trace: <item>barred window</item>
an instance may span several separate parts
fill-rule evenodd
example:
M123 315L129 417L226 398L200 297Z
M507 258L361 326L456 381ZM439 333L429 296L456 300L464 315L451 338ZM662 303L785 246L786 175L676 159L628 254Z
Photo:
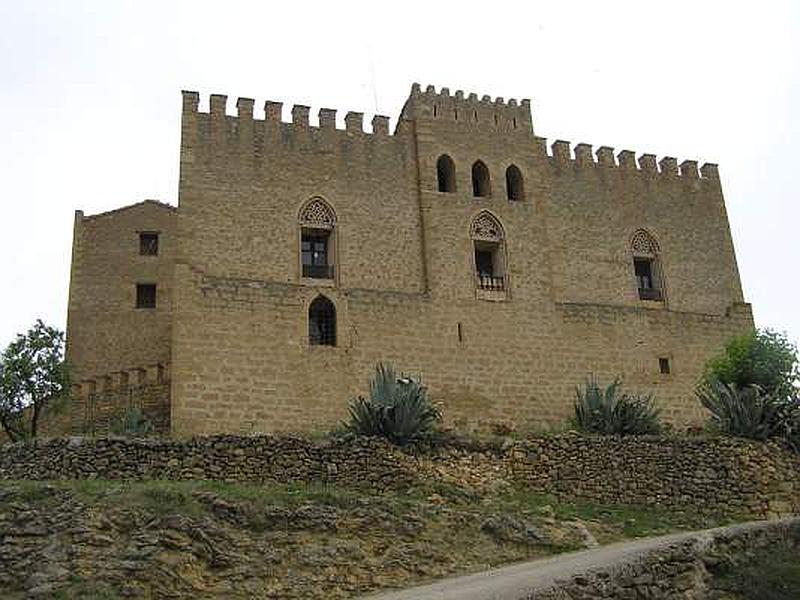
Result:
M142 283L136 285L136 308L156 308L156 284L148 283Z
M158 255L159 238L159 234L154 232L143 232L139 234L139 242L140 240L139 249L140 255L153 256Z
M336 346L336 312L334 304L327 298L323 296L317 296L312 302L309 308L308 320L309 324L309 345L319 345Z

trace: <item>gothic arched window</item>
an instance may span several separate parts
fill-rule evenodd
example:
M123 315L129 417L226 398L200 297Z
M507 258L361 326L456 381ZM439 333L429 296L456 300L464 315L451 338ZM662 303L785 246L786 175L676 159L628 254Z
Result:
M663 281L659 256L659 247L653 236L643 229L638 229L631 238L631 252L639 299L644 300L663 301Z
M437 161L437 167L438 189L439 192L455 192L456 188L455 165L452 159L448 155L442 154Z
M505 238L502 226L495 216L487 211L482 211L473 220L470 231L474 253L474 264L476 284L479 289L495 291L503 291L507 289L505 255Z
M517 166L512 164L506 169L506 182L507 196L508 200L516 201L520 201L524 199L524 189L522 173Z
M335 231L336 217L334 211L326 201L319 197L314 197L301 208L299 216L299 222L301 230L301 260L302 278L334 279L334 270Z
M478 160L472 165L472 173L473 195L476 197L486 197L491 196L491 186L489 170L482 161Z
M313 300L309 307L308 315L309 345L321 345L336 346L336 310L334 305L327 297L319 295Z

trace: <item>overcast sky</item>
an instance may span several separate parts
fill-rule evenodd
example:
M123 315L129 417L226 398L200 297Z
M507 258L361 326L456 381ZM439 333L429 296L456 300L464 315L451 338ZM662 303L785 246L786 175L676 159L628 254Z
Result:
M0 7L0 188L0 232L5 249L0 301L0 347L39 318L63 328L65 324L74 209L90 214L151 198L177 204L180 89L198 90L205 110L210 92L228 94L231 114L237 95L255 98L258 117L266 99L283 101L286 117L293 103L338 109L340 121L347 110L391 115L392 127L413 81L495 96L531 98L537 135L624 149L719 163L746 299L752 303L757 325L786 330L794 341L800 340L798 305L800 262L798 163L800 159L800 3L796 1L728 2L467 2L273 2L23 1L2 0Z

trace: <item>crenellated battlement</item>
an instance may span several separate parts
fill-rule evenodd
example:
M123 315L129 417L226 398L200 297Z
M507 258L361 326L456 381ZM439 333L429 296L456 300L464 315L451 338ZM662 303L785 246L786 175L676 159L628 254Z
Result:
M636 153L630 150L622 150L615 154L613 147L601 146L594 152L591 144L579 143L574 146L568 141L556 140L548 147L546 138L536 137L534 141L535 152L539 157L547 158L557 167L572 167L578 169L618 169L624 172L636 172L654 177L694 180L719 180L718 165L713 163L705 163L698 170L698 162L693 160L684 160L679 164L674 157L666 156L658 160L655 155L648 153L640 154L637 159Z
M183 112L184 120L200 117L208 118L213 122L229 122L243 131L257 122L268 126L283 125L298 129L312 129L326 131L338 131L355 134L382 136L389 136L389 117L384 115L376 115L371 119L371 131L365 131L363 123L364 117L363 112L349 111L344 116L345 125L344 129L338 128L336 122L337 109L320 108L318 112L318 125L313 127L310 123L311 107L300 104L293 105L290 110L291 121L283 121L283 102L268 100L263 104L263 118L258 118L255 114L255 99L239 97L236 102L236 115L229 115L227 111L228 96L220 94L211 94L209 98L209 112L199 111L199 93L194 91L183 91Z
M419 83L414 83L407 101L402 112L401 118L412 119L429 119L459 123L483 129L500 131L506 133L532 134L533 130L531 116L529 99L516 100L497 97L493 100L489 95L479 96L475 93L466 93L457 89L452 95L448 87L441 87L438 93L433 85L428 85L424 92Z

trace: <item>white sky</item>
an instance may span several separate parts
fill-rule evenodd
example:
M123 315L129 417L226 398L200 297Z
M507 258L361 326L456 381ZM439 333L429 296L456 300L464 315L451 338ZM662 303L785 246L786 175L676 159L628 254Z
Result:
M800 3L793 1L729 2L671 1L516 2L276 2L24 1L0 0L0 233L4 247L0 304L0 347L38 318L65 327L73 212L80 207L89 215L152 197L177 204L180 89L199 90L205 109L210 92L228 94L231 114L237 96L256 98L257 117L265 99L283 101L286 116L294 103L312 105L312 123L319 107L337 108L340 122L347 110L363 110L367 124L376 111L392 116L392 127L413 81L495 96L531 98L535 130L539 135L624 149L719 163L746 299L753 304L757 324L788 331L792 340L800 341L798 219L800 215L797 176L800 153Z

